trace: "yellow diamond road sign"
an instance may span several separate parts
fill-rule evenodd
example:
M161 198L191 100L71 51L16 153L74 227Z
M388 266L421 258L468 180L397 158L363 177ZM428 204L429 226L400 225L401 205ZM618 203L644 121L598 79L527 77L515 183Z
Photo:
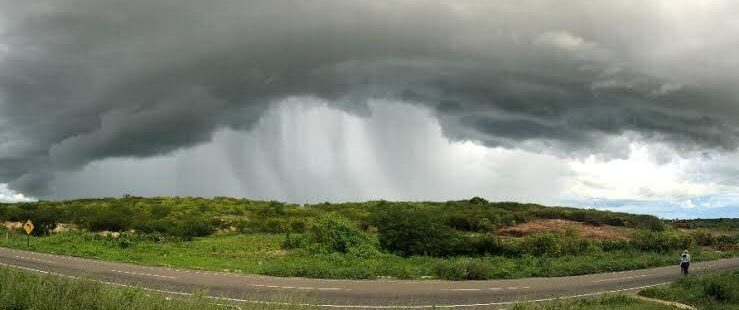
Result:
M26 233L30 235L34 228L34 227L31 221L29 220L23 225L23 229L27 232Z

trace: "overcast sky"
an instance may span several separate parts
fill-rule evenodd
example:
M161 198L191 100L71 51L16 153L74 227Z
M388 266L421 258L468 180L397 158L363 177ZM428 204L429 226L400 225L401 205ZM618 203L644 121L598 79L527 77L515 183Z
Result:
M739 217L739 28L739 7L732 1L500 1L318 0L314 1L166 0L0 0L0 201L134 195L223 195L297 202L376 200L447 200L473 197L610 209L672 217Z

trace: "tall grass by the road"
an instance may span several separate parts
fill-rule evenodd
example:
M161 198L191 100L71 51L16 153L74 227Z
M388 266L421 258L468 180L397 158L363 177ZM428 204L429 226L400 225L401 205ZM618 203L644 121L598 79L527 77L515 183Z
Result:
M608 295L594 299L565 300L540 303L525 303L517 304L512 307L513 310L674 310L675 308L670 306L646 302L637 299L626 295Z
M121 310L219 310L238 309L231 306L219 305L213 300L198 295L190 296L167 296L154 292L133 288L114 286L88 280L36 274L13 270L5 267L0 267L0 309L70 310L88 309ZM313 309L309 307L293 307L285 305L251 304L239 305L244 310L261 309Z
M638 294L647 297L678 302L691 305L703 310L720 310L739 309L739 271L716 274L709 274L695 275L683 278L667 286L655 287L643 290Z

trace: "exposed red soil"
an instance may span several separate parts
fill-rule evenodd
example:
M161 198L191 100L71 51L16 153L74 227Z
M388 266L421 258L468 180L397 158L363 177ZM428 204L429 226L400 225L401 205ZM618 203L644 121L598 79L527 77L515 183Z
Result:
M605 225L595 226L579 222L557 219L545 219L541 220L536 220L510 227L505 227L498 230L499 235L508 236L521 237L532 233L545 232L561 232L565 230L569 227L573 227L577 232L579 236L595 240L612 240L630 240L628 228Z

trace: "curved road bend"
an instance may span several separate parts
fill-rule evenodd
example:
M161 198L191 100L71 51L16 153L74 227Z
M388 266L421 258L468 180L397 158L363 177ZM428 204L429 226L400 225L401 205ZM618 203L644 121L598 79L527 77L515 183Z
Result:
M176 292L188 293L198 289L205 289L210 296L223 297L223 303L268 300L272 300L277 296L299 296L298 300L330 308L370 308L380 306L416 306L420 308L433 306L507 305L511 302L596 295L601 293L631 290L672 281L680 277L680 271L677 265L673 266L631 271L556 278L533 278L510 280L464 281L343 280L287 278L215 272L210 272L143 266L0 248L0 265L31 271L53 273L62 275L87 277L101 281ZM739 257L701 263L694 263L690 268L694 271L725 271L739 268Z

